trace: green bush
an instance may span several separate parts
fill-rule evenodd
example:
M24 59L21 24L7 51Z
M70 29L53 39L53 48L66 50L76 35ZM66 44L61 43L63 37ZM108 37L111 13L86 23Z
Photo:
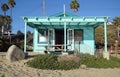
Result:
M52 55L49 54L45 55L39 55L32 60L31 60L27 62L28 66L40 69L44 69L57 70L67 70L79 68L80 64L81 63L76 63L76 62L68 60L60 61L57 60L57 55Z
M40 69L44 69L57 70L66 70L75 69L79 68L80 64L84 64L85 65L89 68L120 68L120 58L112 57L110 57L110 60L107 60L102 57L97 57L97 58L94 56L87 54L81 54L77 55L80 59L80 63L77 63L71 60L67 60L59 61L57 59L58 56L56 55L52 55L48 54L46 55L39 55L32 60L31 60L27 62L28 66Z
M81 64L85 64L87 67L94 68L120 68L120 58L112 57L110 57L110 60L107 60L102 57L97 57L97 58L94 56L87 54L80 54L79 56L81 60Z

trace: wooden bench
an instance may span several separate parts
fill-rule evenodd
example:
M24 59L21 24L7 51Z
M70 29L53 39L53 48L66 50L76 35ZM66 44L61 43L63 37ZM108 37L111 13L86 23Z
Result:
M50 52L54 52L58 51L63 52L64 50L64 44L60 44L56 45L47 45L45 46L46 50L43 52L47 53ZM71 46L69 45L65 44L67 45L65 46Z

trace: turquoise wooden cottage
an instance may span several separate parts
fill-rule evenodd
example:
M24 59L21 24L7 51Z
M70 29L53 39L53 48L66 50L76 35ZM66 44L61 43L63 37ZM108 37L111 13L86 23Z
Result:
M94 55L95 49L95 35L94 37L95 32L95 28L96 28L101 25L104 25L104 39L105 43L104 47L104 51L107 52L107 39L106 28L106 24L108 17L83 17L70 14L66 13L66 14L61 13L56 15L47 17L23 17L25 24L25 33L24 48L24 52L26 52L26 27L27 25L33 28L34 29L33 44L33 52L37 52L44 53L44 51L62 51L67 52L77 50L81 53L88 53Z

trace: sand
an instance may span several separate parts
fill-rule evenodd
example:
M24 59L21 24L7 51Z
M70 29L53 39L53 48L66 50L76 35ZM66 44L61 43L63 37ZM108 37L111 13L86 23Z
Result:
M97 69L93 68L81 69L82 68L67 71L63 70L44 70L32 68L27 66L26 63L29 59L21 60L22 61L13 62L11 63L4 59L2 60L0 60L0 77L120 77L120 69L118 68L110 69L112 68L106 69Z

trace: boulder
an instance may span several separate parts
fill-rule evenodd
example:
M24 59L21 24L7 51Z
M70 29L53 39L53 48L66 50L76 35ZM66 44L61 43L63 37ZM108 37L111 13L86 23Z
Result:
M110 59L110 55L109 52L105 52L104 50L103 54L103 58L107 59L108 61Z
M80 58L74 55L59 55L57 59L59 62L62 61L73 61L77 63L80 63Z
M8 50L6 55L6 59L10 61L10 62L17 61L21 60L25 58L25 55L23 51L15 45L11 45L13 46L10 46Z
M79 68L83 69L87 69L87 66L83 64L79 66L81 67Z

